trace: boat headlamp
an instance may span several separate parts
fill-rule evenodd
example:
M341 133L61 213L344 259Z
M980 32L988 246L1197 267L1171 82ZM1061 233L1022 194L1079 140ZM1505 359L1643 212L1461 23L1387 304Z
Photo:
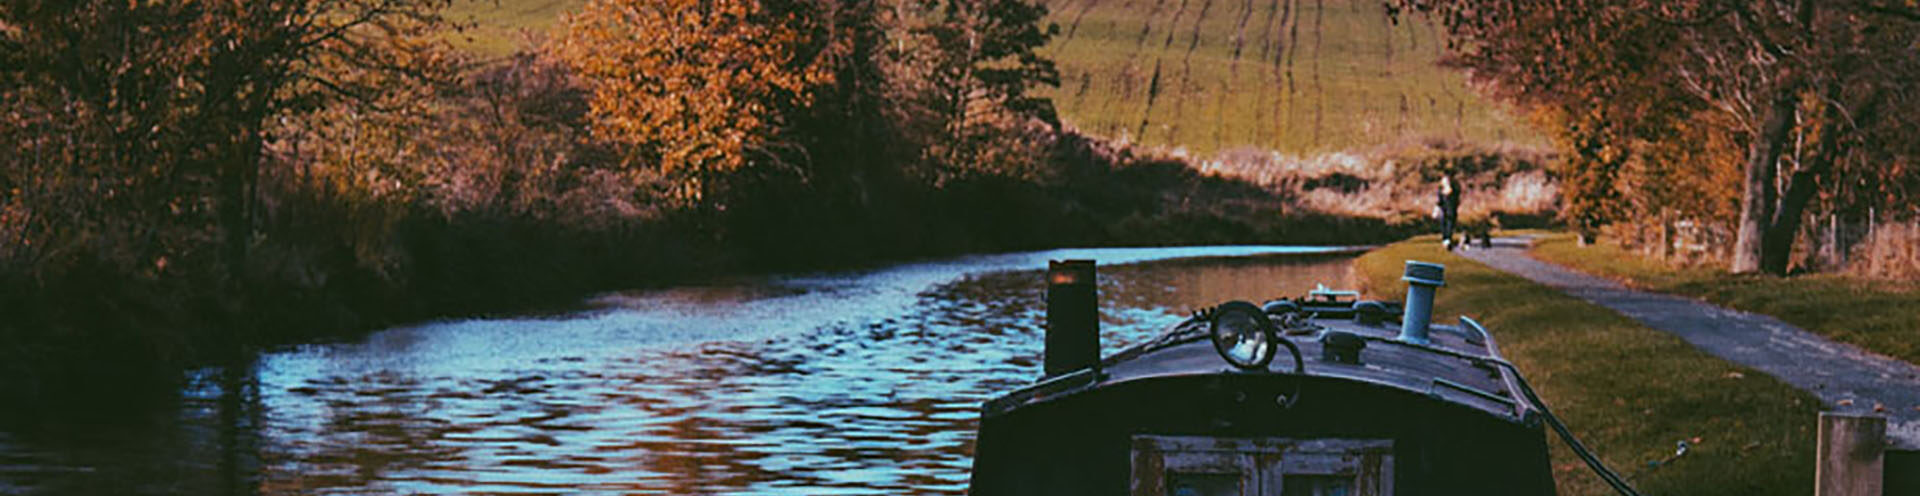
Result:
M1265 312L1251 303L1240 301L1232 301L1220 305L1212 311L1209 330L1216 351L1229 363L1238 368L1247 370L1264 369L1275 355L1278 338L1273 325Z

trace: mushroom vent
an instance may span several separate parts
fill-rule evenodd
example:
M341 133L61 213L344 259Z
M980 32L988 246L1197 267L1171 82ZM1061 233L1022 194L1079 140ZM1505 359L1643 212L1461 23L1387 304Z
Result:
M1444 265L1438 264L1413 261L1407 261L1403 279L1409 282L1438 286L1444 285Z
M1354 303L1354 321L1362 325L1374 326L1396 318L1400 312L1398 306L1379 301L1367 300Z
M1403 342L1420 345L1430 344L1428 329L1432 310L1435 290L1444 284L1444 265L1408 260L1406 264L1403 280L1409 283L1401 332L1397 339Z
M1341 331L1330 331L1323 334L1320 340L1322 344L1322 360L1330 362L1360 365L1360 352L1367 345L1364 339L1352 333Z

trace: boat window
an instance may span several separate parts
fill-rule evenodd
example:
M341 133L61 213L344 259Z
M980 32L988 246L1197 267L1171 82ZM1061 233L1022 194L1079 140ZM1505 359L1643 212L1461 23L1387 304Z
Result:
M1353 496L1355 488L1355 477L1339 475L1322 475L1291 474L1283 476L1284 489L1282 496Z
M1238 438L1138 435L1133 437L1131 493L1136 496L1390 496L1392 492L1392 440L1336 439Z
M1244 493L1241 485L1242 473L1172 473L1167 476L1167 493L1171 496L1240 496Z

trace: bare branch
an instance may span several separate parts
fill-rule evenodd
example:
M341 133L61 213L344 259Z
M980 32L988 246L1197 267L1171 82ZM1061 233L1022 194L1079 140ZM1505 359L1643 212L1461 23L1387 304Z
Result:
M1760 21L1757 15L1742 2L1737 1L1729 3L1734 11L1740 15L1736 16L1751 29L1744 29L1752 34L1748 36L1767 53L1776 58L1783 58L1787 57L1787 52L1766 33L1766 25ZM1737 28L1741 24L1736 24Z

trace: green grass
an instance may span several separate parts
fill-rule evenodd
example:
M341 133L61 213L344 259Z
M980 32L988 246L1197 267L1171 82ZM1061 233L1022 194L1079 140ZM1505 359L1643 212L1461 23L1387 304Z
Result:
M521 46L525 38L523 31L543 34L557 26L563 14L572 11L585 4L587 0L455 0L446 12L450 20L462 23L474 23L473 28L462 34L458 45L486 56L499 56L508 55Z
M1506 356L1518 365L1546 402L1595 452L1647 494L1731 495L1811 494L1817 399L1758 372L1703 353L1672 335L1649 329L1618 314L1523 279L1447 253L1430 236L1388 246L1365 255L1356 262L1364 282L1377 293L1396 294L1405 290L1399 279L1406 259L1446 263L1448 285L1439 292L1435 315L1469 314L1487 325ZM1552 452L1556 480L1562 495L1611 494L1604 484L1556 440ZM1646 470L1647 462L1671 455L1677 440L1700 438L1693 451L1670 465Z
M1581 248L1571 235L1559 234L1538 239L1532 253L1541 259L1600 276L1611 278L1641 289L1697 298L1727 307L1775 317L1821 335L1913 363L1920 363L1920 310L1920 284L1909 282L1866 280L1837 274L1812 274L1787 277L1730 274L1718 267L1676 267L1605 242Z
M1463 74L1434 65L1444 47L1437 25L1415 16L1392 24L1377 0L1048 0L1052 19L1062 30L1045 52L1056 60L1062 72L1062 87L1049 92L1066 122L1088 133L1145 144L1187 148L1200 156L1245 146L1299 154L1362 149L1422 139L1543 144L1544 140L1503 109L1469 90Z

